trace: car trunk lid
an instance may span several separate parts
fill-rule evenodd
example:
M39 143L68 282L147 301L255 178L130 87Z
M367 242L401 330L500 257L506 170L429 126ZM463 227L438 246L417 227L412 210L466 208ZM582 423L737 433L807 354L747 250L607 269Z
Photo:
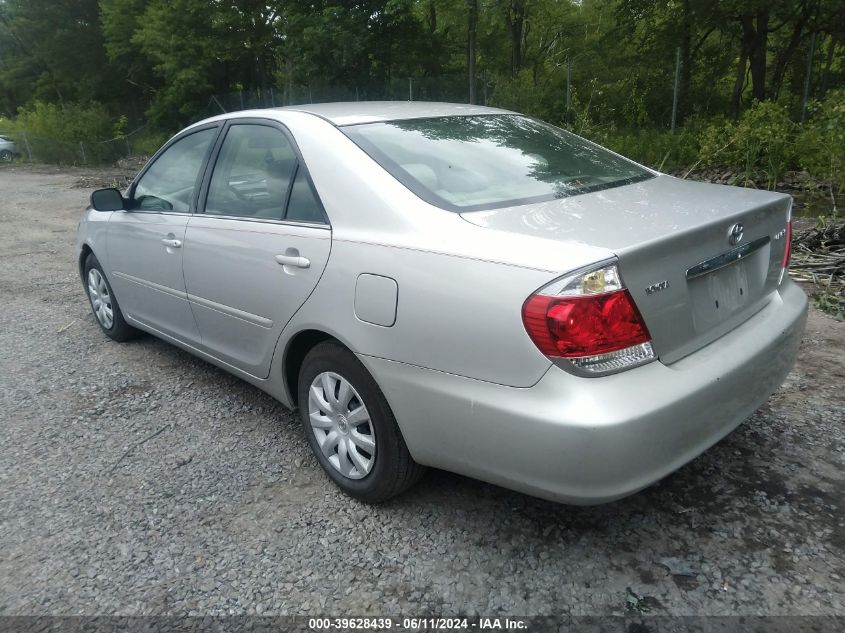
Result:
M564 244L583 243L611 250L618 256L620 272L650 331L655 352L667 365L705 346L746 320L766 304L780 281L791 198L787 195L686 181L663 175L642 182L597 192L535 204L461 214L466 221L487 228L560 240Z

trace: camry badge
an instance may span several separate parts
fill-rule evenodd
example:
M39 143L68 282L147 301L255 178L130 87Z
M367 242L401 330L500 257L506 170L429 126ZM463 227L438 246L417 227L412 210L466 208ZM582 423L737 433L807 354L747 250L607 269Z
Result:
M728 238L729 244L734 245L738 244L742 240L744 233L744 229L743 224L739 223L735 223L731 228L728 233Z
M666 289L670 286L668 280L664 280L659 282L652 284L645 288L646 295L651 295Z

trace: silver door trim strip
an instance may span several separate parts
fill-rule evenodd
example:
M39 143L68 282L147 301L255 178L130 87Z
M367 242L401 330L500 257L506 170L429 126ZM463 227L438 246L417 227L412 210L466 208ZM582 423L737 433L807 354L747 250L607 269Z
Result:
M122 279L181 299L186 300L188 296L186 292L177 290L146 280L118 271L112 271L113 275Z
M125 315L130 322L144 330L166 341L185 349L201 358L211 361L221 366L235 375L248 378L263 383L267 383L267 377L260 377L243 370L202 349L198 348L179 338L165 333L150 325L144 321L130 315Z
M273 320L235 308L180 291L117 271L113 271L113 275L139 285L188 301L192 303L244 321L262 328L271 329L273 325Z
M767 245L770 241L770 237L766 236L704 261L690 268L686 272L686 278L688 281L708 274L725 267L753 253Z
M187 300L196 305L207 308L244 321L262 328L269 329L273 327L273 320L244 311L200 297L190 294L186 294Z

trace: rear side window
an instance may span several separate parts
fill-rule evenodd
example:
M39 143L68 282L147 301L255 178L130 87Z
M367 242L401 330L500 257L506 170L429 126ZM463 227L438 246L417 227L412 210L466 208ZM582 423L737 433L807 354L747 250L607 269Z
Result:
M427 202L455 212L472 211L537 202L615 187L653 177L651 173L631 162L563 130L520 115L486 115L428 118L354 125L341 128L343 132L402 183Z
M263 125L239 124L229 128L213 171L206 204L206 214L250 217L279 220L283 219L287 197L297 166L297 159L289 140L280 130Z
M134 190L132 204L133 209L153 211L165 211L183 213L189 212L199 173L217 131L216 127L193 133L173 143L162 153L140 178Z
M301 166L297 171L291 190L286 219L292 221L314 223L325 223L325 217L320 203L310 183L305 169Z

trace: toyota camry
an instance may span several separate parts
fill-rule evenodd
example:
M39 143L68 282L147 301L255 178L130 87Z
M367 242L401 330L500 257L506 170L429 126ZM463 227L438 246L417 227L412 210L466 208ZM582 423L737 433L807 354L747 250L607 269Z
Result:
M368 502L384 501L410 487L429 465L549 499L576 504L602 503L636 492L679 468L733 430L777 389L794 363L806 318L807 298L786 274L790 255L791 198L784 194L685 181L648 169L557 127L504 109L440 103L364 102L300 106L229 113L190 126L167 142L125 190L94 191L78 231L78 267L97 323L109 339L126 342L143 330L235 374L298 411L307 440L324 471L345 493Z

